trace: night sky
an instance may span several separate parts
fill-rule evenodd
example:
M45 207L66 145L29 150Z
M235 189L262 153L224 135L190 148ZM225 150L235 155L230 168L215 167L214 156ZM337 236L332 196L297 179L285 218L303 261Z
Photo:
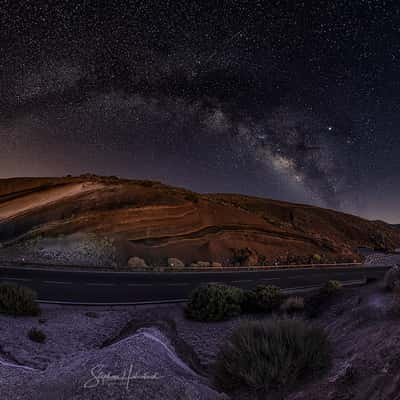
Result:
M384 1L209 1L171 0L115 1L36 1L0 0L0 177L57 175L90 173L157 180L203 192L235 192L324 206L394 223L400 219L400 3Z

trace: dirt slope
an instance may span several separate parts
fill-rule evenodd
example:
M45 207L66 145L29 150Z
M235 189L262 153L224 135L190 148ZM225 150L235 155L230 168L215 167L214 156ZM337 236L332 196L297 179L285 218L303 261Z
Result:
M114 177L97 177L90 174L78 177L50 178L24 178L0 180L0 243L8 244L36 237L60 238L77 233L85 233L114 238L123 260L133 256L143 257L150 263L163 263L167 257L177 257L188 263L199 260L218 261L224 264L260 264L298 262L309 262L314 255L314 262L321 257L323 261L346 261L358 259L355 251L358 246L381 248L391 248L400 247L400 231L383 222L369 221L353 216L311 206L293 204L271 200L230 194L200 194L150 181L135 181L121 180Z

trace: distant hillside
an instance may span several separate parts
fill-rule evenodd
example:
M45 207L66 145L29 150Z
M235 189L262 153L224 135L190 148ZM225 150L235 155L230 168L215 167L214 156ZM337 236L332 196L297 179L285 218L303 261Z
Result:
M153 264L163 264L167 257L176 257L188 263L200 260L215 261L228 265L287 263L346 261L359 259L355 249L360 246L382 249L400 247L400 231L386 223L368 221L354 216L316 207L253 197L230 194L201 194L151 181L137 181L121 180L114 177L101 177L86 175L78 177L50 178L25 178L0 180L0 243L9 245L39 238L56 238L61 241L77 234L88 234L111 239L118 251L118 263L125 263L129 257L138 256Z

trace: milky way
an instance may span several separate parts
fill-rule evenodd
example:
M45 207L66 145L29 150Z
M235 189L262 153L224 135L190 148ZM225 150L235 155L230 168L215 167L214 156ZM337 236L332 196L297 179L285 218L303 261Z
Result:
M250 1L220 2L164 1L128 2L109 1L102 8L96 2L52 1L0 2L0 83L2 90L0 105L1 176L95 173L128 177L157 179L201 191L230 191L321 205L395 222L400 220L396 199L400 198L400 134L399 100L400 76L399 7L382 2L368 1L312 3Z

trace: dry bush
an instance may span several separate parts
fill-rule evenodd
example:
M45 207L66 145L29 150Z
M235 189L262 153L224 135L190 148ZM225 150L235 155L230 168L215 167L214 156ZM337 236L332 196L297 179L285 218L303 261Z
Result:
M37 316L40 312L40 308L36 300L37 296L35 292L29 288L22 286L18 286L14 284L8 283L2 283L0 286L0 312L3 313L18 316L26 315L33 316Z
M284 299L284 295L279 287L271 285L258 285L254 290L246 291L245 296L244 309L248 312L271 312L277 310L281 305Z
M30 340L38 343L43 343L45 342L47 337L46 336L41 330L35 328L31 328L28 333L28 336Z
M308 325L303 320L289 319L259 321L244 321L233 333L218 355L216 367L216 381L224 389L231 390L244 388L266 391L270 389L279 389L284 388L309 375L322 370L330 364L330 347L326 335L321 329Z
M219 321L240 315L242 310L241 307L244 297L243 291L239 288L218 284L219 285L209 284L208 286L195 289L190 295L190 299L185 309L185 315L191 319L203 321Z

